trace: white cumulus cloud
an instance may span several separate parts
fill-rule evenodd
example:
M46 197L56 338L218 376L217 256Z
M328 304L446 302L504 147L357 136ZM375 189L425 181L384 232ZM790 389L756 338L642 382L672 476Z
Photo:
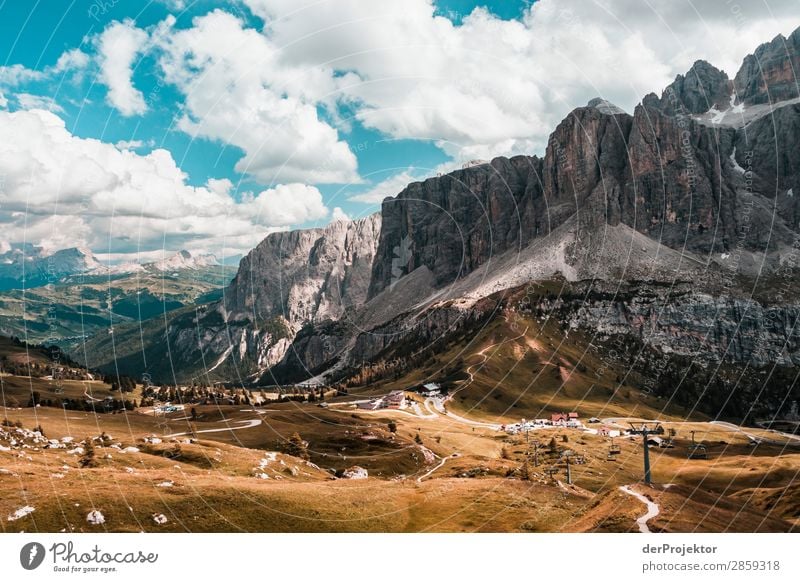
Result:
M144 31L136 27L132 21L111 23L100 35L97 42L97 47L101 81L108 87L107 101L125 116L138 115L144 113L147 108L143 94L134 87L132 80L133 70L137 57L145 50L149 35Z
M44 73L40 71L29 69L19 64L5 66L0 66L0 85L10 87L14 87L29 82L42 80L45 76Z
M347 222L353 219L343 210L339 207L334 207L331 217L331 222L336 222L343 221Z
M42 109L59 113L63 112L62 107L56 103L54 99L50 97L31 94L29 93L18 93L15 96L20 107L24 109Z
M322 199L322 195L317 188L301 184L285 184L266 190L253 197L244 200L242 204L243 210L248 213L254 222L273 226L287 226L325 218L329 212Z
M87 67L90 62L90 56L81 50L82 49L75 49L67 50L61 55L54 66L50 70L54 73L62 73L70 71L81 70Z
M185 96L185 113L179 120L178 126L191 135L217 140L240 147L245 155L236 165L236 170L254 176L263 184L295 182L320 183L342 183L358 181L356 157L334 127L322 119L318 109L337 84L329 69L318 67L286 67L280 63L280 50L258 31L246 27L241 20L219 9L195 19L190 29L174 29L174 19L168 19L154 32L153 41L160 49L160 64L167 81L175 85Z
M0 112L0 173L3 177L4 200L0 212L4 241L27 241L51 248L84 246L116 256L152 252L159 249L212 251L222 256L248 251L271 231L329 216L329 212L316 187L299 184L279 185L254 195L245 193L237 203L232 183L228 179L212 180L204 187L191 186L168 151L159 148L144 156L95 139L80 138L71 134L57 115L43 110Z
M775 0L766 11L759 3L694 2L687 0L659 3L630 0L539 0L517 20L503 20L479 7L457 23L437 14L433 0L244 0L265 23L264 34L281 49L279 63L297 68L318 67L350 75L348 83L340 85L338 99L354 106L356 118L365 125L395 138L435 140L446 152L461 160L492 155L541 152L551 130L570 110L599 95L630 111L648 91L660 91L676 74L686 72L696 59L706 59L733 75L744 56L779 33L789 34L800 23L795 0Z

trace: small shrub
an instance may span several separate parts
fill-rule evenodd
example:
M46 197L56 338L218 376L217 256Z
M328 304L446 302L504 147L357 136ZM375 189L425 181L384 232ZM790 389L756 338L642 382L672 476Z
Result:
M80 457L79 462L80 467L85 468L93 468L97 466L97 462L95 456L95 450L90 437L86 442L83 455Z

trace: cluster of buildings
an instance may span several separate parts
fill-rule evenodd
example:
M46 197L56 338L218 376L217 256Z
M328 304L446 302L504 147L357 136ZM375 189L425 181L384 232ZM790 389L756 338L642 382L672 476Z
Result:
M362 401L357 404L358 409L368 410L391 409L402 409L406 407L406 398L404 392L400 390L395 390L382 397L370 399L365 401Z
M600 424L600 426L590 427L584 426L577 412L561 412L551 414L549 418L544 418L529 420L522 419L521 422L508 425L502 425L501 430L509 434L517 434L539 429L548 428L570 428L581 429L587 432L601 436L610 437L615 437L626 436L629 432L614 426L608 426L601 424L601 420L595 417L588 419L589 425L595 425ZM661 447L660 443L654 442L653 444L657 444Z
M517 434L523 432L545 428L584 428L583 424L580 420L577 412L568 412L566 413L557 413L551 414L550 418L544 418L528 420L522 419L521 422L508 425L502 425L500 429L509 434Z
M396 409L405 409L408 403L404 390L395 390L384 396L358 402L357 407L363 410ZM420 386L409 388L410 391L414 391L427 398L433 398L442 396L443 392L442 388L440 384L431 382Z
M579 420L579 416L577 412L569 412L567 413L557 413L551 414L550 423L553 426L564 426L572 428L577 428L582 426L582 424Z
M612 438L622 436L624 432L627 436L627 431L622 431L621 429L604 426L602 426L597 429L597 433L599 436L610 437Z

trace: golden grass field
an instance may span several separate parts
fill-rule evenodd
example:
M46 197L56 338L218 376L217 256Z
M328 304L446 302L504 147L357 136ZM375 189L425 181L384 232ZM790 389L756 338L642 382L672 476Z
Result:
M358 411L349 401L415 385L436 370L423 369L401 380L380 382L321 407L306 403L274 403L258 408L223 405L196 406L197 420L191 421L189 407L161 418L143 409L115 414L96 414L45 407L23 407L33 382L45 394L48 380L4 376L5 418L28 429L41 426L47 439L73 438L61 448L46 448L6 426L0 442L0 516L3 531L371 531L394 532L439 531L474 532L639 531L635 520L646 512L645 504L618 489L627 485L657 503L661 512L647 523L652 531L792 531L800 525L800 449L795 438L764 430L712 423L705 417L668 406L628 386L613 390L614 369L599 378L591 372L601 365L575 334L562 345L556 331L543 327L516 334L498 327L486 329L462 356L472 380L459 383L446 407L457 416L443 415L415 396L422 416L411 410ZM490 426L567 410L602 418L604 426L623 428L636 419L657 420L676 432L673 448L650 448L654 486L642 485L643 446L639 437L614 438L621 451L614 461L607 460L611 439L576 428L548 428L511 436ZM96 467L80 468L81 455L69 452L102 432L111 438L95 446ZM308 443L309 462L281 453L289 436L296 432ZM79 395L87 390L100 399L111 392L100 382L73 382L66 389ZM707 447L708 459L686 459L691 433ZM562 451L582 456L586 463L570 465L573 485L567 485ZM368 469L369 478L353 480L333 476L354 465ZM85 518L95 508L105 516L105 523L91 525ZM35 510L18 519L7 519L26 506ZM539 443L539 466L534 466L533 443ZM559 469L553 480L545 471L550 466ZM527 458L529 480L521 478ZM549 453L552 438L558 451ZM456 355L440 354L442 362ZM752 438L765 439L754 447Z

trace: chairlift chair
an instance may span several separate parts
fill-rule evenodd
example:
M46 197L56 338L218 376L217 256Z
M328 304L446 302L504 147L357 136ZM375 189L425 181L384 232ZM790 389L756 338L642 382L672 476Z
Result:
M607 461L617 461L617 456L621 454L621 446L617 444L612 443L607 454Z

